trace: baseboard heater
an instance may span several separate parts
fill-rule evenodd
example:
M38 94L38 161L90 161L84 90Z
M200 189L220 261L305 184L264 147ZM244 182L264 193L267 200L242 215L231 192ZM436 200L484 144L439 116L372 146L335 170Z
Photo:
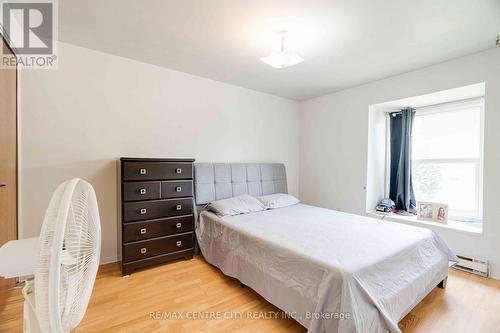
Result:
M453 267L460 270L468 272L485 277L488 277L488 261L461 255L457 255L459 262Z

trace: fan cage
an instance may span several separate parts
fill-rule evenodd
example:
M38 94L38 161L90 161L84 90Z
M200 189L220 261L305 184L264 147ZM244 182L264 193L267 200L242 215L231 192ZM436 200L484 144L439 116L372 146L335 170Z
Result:
M79 324L83 318L89 301L99 264L101 237L100 222L95 192L90 184L80 179L73 179L62 184L58 187L51 200L45 216L40 235L40 250L38 264L35 275L35 296L36 312L42 333L69 332Z

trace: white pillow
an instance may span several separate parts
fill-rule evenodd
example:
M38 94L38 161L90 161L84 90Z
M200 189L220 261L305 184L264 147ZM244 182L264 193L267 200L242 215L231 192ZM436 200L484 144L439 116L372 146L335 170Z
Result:
M272 209L284 207L296 204L300 202L300 200L291 195L287 194L279 193L275 193L277 194L274 194L256 197L267 209Z
M242 195L233 197L226 199L218 200L212 202L206 207L211 211L221 216L231 216L235 215L261 211L265 210L267 208L260 201L253 197L249 195Z

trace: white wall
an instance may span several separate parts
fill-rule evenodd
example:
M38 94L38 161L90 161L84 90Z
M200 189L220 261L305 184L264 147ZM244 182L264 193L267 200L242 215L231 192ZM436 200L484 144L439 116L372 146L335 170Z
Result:
M195 157L197 161L280 162L286 163L290 193L298 195L299 121L299 104L293 101L151 65L79 47L59 43L59 70L27 70L20 73L20 159L21 163L20 176L20 237L38 236L45 210L52 193L58 184L72 177L80 177L90 182L96 190L100 209L103 236L102 259L110 262L116 257L117 199L116 160L122 156L157 157Z
M490 260L493 277L500 278L500 115L500 49L496 48L433 66L306 101L301 104L300 194L302 201L321 206L358 214L365 214L367 171L368 139L368 115L369 105L420 95L486 81L485 113L484 178L484 235L475 235L453 230L433 229L441 235L454 251Z

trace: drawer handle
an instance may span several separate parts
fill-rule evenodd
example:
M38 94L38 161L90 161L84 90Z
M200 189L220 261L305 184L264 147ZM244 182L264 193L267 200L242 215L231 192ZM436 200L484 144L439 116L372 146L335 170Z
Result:
M182 227L182 224L181 223L177 223L176 225L176 229L177 227L178 229Z
M177 241L176 244L177 246L181 246L182 245L182 241Z
M148 171L144 168L142 168L139 170L141 175L145 175L147 172Z
M181 205L177 205L176 208L176 210L181 210L182 208L182 206Z
M181 174L182 173L182 169L181 168L177 168L176 171L177 174Z
M176 188L176 192L181 192L182 191L182 187L181 186L177 186Z
M141 234L146 234L147 232L147 228L141 228L140 231Z
M146 194L147 190L145 188L141 188L143 189L140 189L140 194L142 195Z
M141 248L140 252L142 253L140 254L144 254L148 251L147 250L146 248Z
M140 208L140 214L144 215L145 214L147 213L147 209L146 208L142 208L141 210Z

